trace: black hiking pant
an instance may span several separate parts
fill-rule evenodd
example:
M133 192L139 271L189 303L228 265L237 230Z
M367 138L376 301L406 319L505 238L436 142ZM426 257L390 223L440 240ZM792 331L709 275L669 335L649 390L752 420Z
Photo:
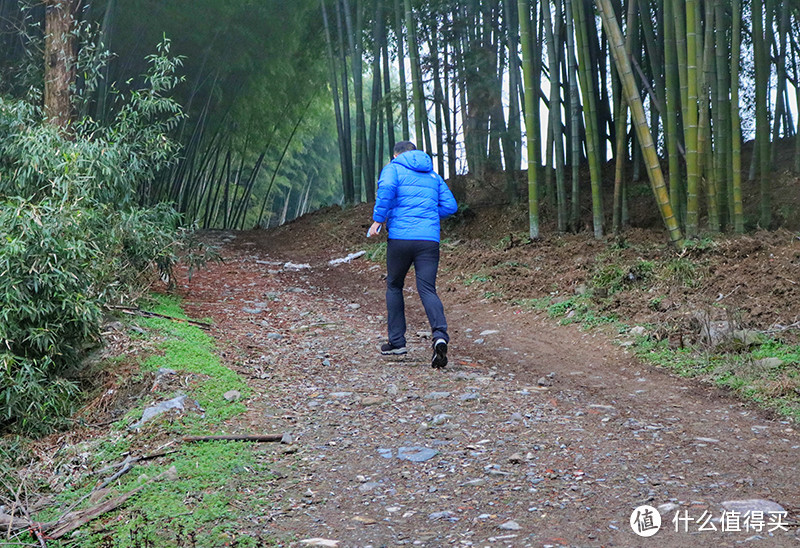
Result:
M415 269L417 289L430 324L433 342L440 338L448 342L447 325L442 303L436 292L436 279L439 261L439 243L434 241L418 240L403 240L389 239L387 243L387 281L386 298L388 318L388 342L395 347L403 347L406 343L405 333L406 327L403 292L405 277L413 263Z

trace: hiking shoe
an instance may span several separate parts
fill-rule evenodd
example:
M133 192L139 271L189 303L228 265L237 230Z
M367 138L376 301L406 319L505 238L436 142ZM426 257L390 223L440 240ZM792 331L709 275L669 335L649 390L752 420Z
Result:
M433 354L431 365L434 368L443 368L448 364L447 356L447 352L448 346L447 342L443 339L437 339L433 346L434 353Z
M386 355L400 355L408 353L406 346L396 347L390 343L386 343L381 346L381 354Z

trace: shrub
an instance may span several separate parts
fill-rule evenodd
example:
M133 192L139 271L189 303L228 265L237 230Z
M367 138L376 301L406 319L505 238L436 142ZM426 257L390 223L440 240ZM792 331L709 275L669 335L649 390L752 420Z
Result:
M179 106L164 95L180 80L173 74L180 61L167 57L168 45L161 44L158 55L150 57L151 69L145 79L147 88L133 93L117 109L117 117L105 128L87 118L76 123L69 137L44 122L38 108L21 100L0 100L0 183L0 407L0 432L44 433L55 426L78 405L78 387L71 380L80 367L83 354L98 343L104 305L131 299L151 283L154 269L167 276L190 242L190 231L179 228L179 215L166 203L149 208L136 205L146 196L150 181L174 160L178 147L167 135L182 115Z

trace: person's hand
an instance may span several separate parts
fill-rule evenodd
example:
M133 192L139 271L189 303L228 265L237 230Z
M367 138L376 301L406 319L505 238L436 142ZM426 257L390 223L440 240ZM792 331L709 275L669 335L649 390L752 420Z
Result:
M383 223L373 222L373 224L371 225L367 234L367 237L371 237L377 235L380 231L383 225Z

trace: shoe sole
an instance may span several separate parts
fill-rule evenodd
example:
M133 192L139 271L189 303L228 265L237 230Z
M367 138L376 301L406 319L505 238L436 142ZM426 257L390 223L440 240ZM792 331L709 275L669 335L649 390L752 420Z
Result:
M443 368L448 364L447 355L447 344L439 344L434 347L434 354L431 365L434 368Z
M381 351L382 356L383 355L403 355L407 353L407 349L405 347L401 348L397 348L392 350L386 351Z

